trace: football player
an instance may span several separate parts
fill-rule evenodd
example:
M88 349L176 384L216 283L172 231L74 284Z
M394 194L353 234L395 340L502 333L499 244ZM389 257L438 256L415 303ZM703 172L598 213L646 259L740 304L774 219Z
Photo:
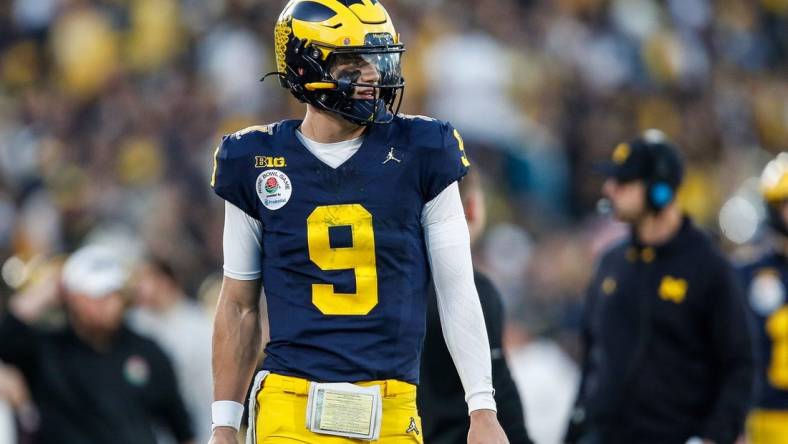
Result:
M457 184L469 167L461 137L450 124L429 118L397 115L404 86L399 63L404 47L384 7L376 0L290 0L275 25L276 77L300 101L306 103L306 117L246 129L225 137L216 151L212 189L226 201L224 241L224 278L215 320L213 362L214 377L213 444L235 443L243 408L242 402L264 342L263 371L255 376L249 403L250 427L247 439L260 443L353 443L369 440L387 444L424 442L415 398L425 321L426 299L431 274L434 279L447 343L461 377L471 420L467 443L507 443L496 416L487 333L473 279L468 232ZM259 303L261 286L266 304Z
M782 153L765 167L761 179L761 190L767 209L767 215L774 241L772 248L755 261L742 267L741 271L744 278L750 306L754 314L758 366L755 407L748 417L746 430L751 444L772 444L785 443L788 438L788 303L786 299L786 288L788 277L788 153Z

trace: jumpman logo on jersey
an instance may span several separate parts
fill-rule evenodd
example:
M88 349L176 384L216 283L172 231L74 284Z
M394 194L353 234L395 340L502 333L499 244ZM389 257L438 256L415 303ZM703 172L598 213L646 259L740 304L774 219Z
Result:
M401 161L401 160L395 157L394 152L395 148L391 146L389 153L388 153L386 158L382 163L382 164L386 164L388 162L392 160L397 162L398 163L402 162Z
M416 435L419 435L420 433L415 421L414 417L410 417L410 423L406 431L405 430L406 435L408 433L415 432Z

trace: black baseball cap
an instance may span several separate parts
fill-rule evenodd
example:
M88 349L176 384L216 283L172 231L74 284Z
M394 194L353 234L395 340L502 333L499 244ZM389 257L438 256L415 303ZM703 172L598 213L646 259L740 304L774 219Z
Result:
M651 129L645 132L640 136L628 142L619 144L614 150L610 160L601 162L595 165L595 170L608 177L613 178L620 182L628 182L637 180L665 182L675 190L682 181L684 171L682 158L676 146L669 141L662 131Z

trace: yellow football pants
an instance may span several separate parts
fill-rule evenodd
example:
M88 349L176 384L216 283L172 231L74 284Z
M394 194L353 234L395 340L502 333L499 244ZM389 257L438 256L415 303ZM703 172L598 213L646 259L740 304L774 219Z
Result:
M314 433L306 429L306 412L309 381L301 378L273 374L269 374L264 381L262 387L256 395L257 411L255 422L257 444L294 444L298 443L333 444L348 444L371 443L369 441ZM380 439L373 442L377 444L423 444L421 428L421 420L418 414L416 404L416 386L396 380L385 380L356 383L361 386L380 385L381 389L383 414L381 424Z
M788 444L788 411L768 410L755 410L750 413L747 419L746 431L749 444Z

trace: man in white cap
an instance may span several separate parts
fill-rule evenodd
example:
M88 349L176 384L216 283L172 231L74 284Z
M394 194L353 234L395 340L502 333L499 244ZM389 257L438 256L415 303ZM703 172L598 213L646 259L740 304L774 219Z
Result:
M36 443L81 444L127 443L132 444L155 443L154 424L160 424L168 428L179 443L192 442L193 434L189 419L178 391L176 379L168 358L154 343L135 334L125 327L123 319L127 303L123 292L128 276L127 270L114 251L98 246L88 246L77 251L66 261L60 277L55 274L28 291L14 296L10 301L9 309L0 319L0 359L18 368L26 378L41 415L41 423ZM45 311L61 302L68 317L67 329L55 332L36 329L33 325Z

